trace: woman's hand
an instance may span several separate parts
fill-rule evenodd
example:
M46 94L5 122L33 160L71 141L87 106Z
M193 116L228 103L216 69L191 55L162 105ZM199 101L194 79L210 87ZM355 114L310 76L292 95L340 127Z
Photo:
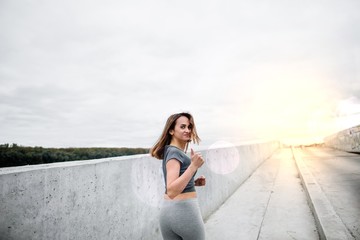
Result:
M204 161L203 157L202 157L201 153L197 152L196 154L192 148L191 150L191 165L192 165L197 169L201 167L203 165Z
M205 186L206 184L206 180L205 176L201 175L200 177L195 180L195 186Z

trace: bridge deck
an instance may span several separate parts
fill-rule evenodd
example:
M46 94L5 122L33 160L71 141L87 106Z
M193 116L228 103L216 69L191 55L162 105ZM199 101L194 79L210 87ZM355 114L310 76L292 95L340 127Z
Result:
M304 164L313 177L316 183L324 196L325 200L330 206L328 210L324 211L324 204L320 205L316 194L311 193L313 186L307 187L310 192L310 198L311 198L317 214L323 222L321 225L328 234L332 236L341 232L345 232L346 236L334 238L332 239L360 239L360 155L356 154L339 151L328 148L306 148L298 153Z
M252 175L220 208L205 221L205 225L207 234L207 239L211 240L220 239L304 239L308 240L324 238L321 222L318 221L315 210L311 207L314 200L306 192L306 185L302 184L300 177L302 173L301 168L299 172L292 154L291 149L285 148L275 153L272 157L264 162ZM347 208L348 212L352 212L352 219L344 214L340 215L343 217L342 222L349 222L354 225L345 227L351 233L340 239L359 239L356 234L359 229L359 221L353 219L359 219L360 203L359 193L353 193L346 190L341 192L347 195L347 202L353 203L350 206L337 200L335 210ZM319 154L324 160L324 154L329 159L333 159L339 152L330 149L312 148L312 155L307 149L303 150L297 150L296 153L305 159L304 163L309 164L309 169L319 178L315 162L322 161L316 158ZM351 187L355 188L355 181L359 187L360 159L360 155L350 157L356 166L346 171L353 171L347 179L352 179ZM335 189L328 184L323 196L330 196L330 202L332 206L331 194L325 193L330 192ZM335 227L336 222L324 227ZM338 192L342 191L340 190L341 185L335 187ZM322 173L321 177L325 180L326 173ZM325 184L326 181L321 180L319 184ZM333 237L326 234L327 240ZM340 155L348 157L347 152ZM341 174L348 176L344 170ZM357 156L359 161L353 160ZM318 185L316 181L311 183ZM315 161L310 162L310 158ZM317 189L323 189L322 186Z

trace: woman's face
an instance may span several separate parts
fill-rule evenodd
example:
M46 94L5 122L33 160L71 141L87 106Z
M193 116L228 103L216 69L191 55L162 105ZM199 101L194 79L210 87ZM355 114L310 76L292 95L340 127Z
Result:
M170 134L171 134L173 138L176 138L176 140L187 142L191 140L192 124L191 126L189 119L183 115L176 120L176 124L175 125L174 130L170 130Z

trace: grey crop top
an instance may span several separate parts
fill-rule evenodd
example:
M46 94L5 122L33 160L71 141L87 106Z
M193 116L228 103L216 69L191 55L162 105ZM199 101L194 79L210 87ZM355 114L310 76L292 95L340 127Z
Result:
M166 188L167 184L166 177L167 179L166 163L171 159L175 159L179 161L180 163L180 171L179 176L181 176L189 166L191 162L191 159L180 149L174 146L168 145L166 145L164 151L164 158L162 164L163 171L165 183L165 193L167 193L167 189ZM195 173L192 177L189 182L186 186L182 193L189 192L195 192L195 186L194 177L196 173L195 171Z

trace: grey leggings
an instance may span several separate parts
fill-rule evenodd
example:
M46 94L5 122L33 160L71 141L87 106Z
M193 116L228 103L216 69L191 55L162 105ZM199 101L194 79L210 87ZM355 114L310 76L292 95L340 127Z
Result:
M205 240L205 232L204 225L201 214L197 198L190 198L192 199L178 200L168 200L164 199L163 202L160 213L160 226L162 234L164 240Z

